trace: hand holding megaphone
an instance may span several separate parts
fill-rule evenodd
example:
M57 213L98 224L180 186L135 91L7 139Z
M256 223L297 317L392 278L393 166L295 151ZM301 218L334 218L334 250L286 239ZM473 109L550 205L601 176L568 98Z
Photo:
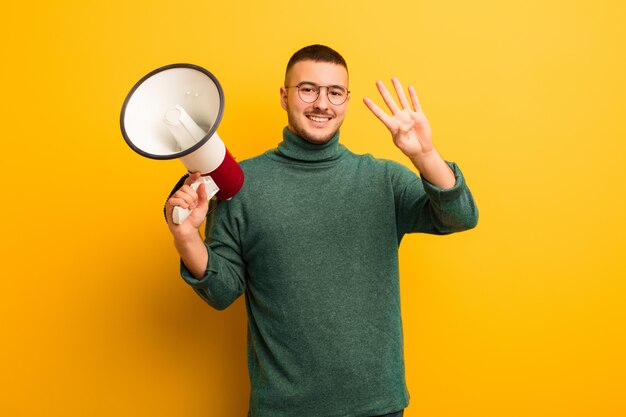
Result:
M180 226L193 212L194 216L190 219L191 227L196 229L200 227L205 218L208 211L208 202L212 197L207 193L205 182L203 181L200 173L196 172L188 177L180 188L168 199L166 213L167 213L168 223L173 223Z
M190 185L191 189L198 193L198 199L202 199L204 201L210 200L219 190L210 176L204 177L200 176L197 180ZM183 223L191 213L192 208L184 208L180 206L175 206L173 210L172 217L173 222L178 225ZM203 184L203 188L199 186Z

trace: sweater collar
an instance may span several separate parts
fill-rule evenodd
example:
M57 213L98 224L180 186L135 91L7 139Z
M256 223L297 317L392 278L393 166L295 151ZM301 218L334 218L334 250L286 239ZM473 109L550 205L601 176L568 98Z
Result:
M339 158L343 152L344 147L339 144L339 130L326 144L313 144L306 141L295 134L285 127L283 130L283 140L278 146L278 152L287 157L296 160L314 162L330 161Z

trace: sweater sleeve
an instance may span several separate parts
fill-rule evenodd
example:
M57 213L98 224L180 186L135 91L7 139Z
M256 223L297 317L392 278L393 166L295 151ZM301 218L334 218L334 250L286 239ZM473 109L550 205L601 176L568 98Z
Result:
M394 184L398 235L399 239L406 233L414 233L418 232L442 235L467 230L476 226L478 219L478 211L472 195L458 166L452 162L447 162L454 174L456 181L455 185L449 189L442 189L421 178L405 167L395 175Z
M207 217L205 239L205 243L208 253L208 264L204 276L196 280L181 260L180 265L181 276L195 291L203 300L216 309L223 310L235 301L246 290L245 277L245 268L242 256L239 230L240 224L233 215L227 202L222 202L218 208Z

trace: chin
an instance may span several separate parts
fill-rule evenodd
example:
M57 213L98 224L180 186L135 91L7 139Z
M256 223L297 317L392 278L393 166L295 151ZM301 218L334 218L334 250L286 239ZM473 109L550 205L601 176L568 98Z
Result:
M310 129L312 130L302 129L296 129L294 133L306 141L313 144L325 144L333 138L336 133L338 129L330 130L331 129L318 130Z
M324 144L331 140L337 132L341 124L334 123L323 128L316 128L312 126L307 126L308 119L304 120L301 124L298 120L290 119L288 129L307 142L314 144Z
M324 144L331 140L334 135L334 133L333 133L329 135L320 137L318 136L312 136L305 133L305 134L298 135L306 141L310 143L317 144Z

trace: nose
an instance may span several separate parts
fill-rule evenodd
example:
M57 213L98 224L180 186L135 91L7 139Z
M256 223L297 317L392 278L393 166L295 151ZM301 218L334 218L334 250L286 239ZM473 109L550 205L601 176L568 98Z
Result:
M326 109L329 107L328 92L328 87L319 87L319 93L316 101L313 103L315 108ZM326 88L326 91L322 90Z

